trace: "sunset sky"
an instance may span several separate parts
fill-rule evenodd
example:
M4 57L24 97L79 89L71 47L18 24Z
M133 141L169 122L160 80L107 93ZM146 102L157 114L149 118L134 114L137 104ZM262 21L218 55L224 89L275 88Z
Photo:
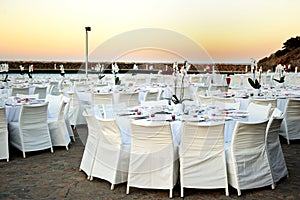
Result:
M216 62L250 62L251 57L258 60L282 48L283 44L287 39L300 35L300 0L294 0L173 0L85 0L53 0L49 1L43 0L0 0L0 60L74 61L85 61L85 26L89 26L93 29L89 34L89 52L91 53L104 43L130 31L142 29L162 29L181 35L194 42L208 54L210 58ZM193 49L179 41L173 40L170 49L178 49L185 54L193 54ZM126 59L148 60L151 53L148 48L137 52L132 49L126 49L137 53ZM114 49L119 49L122 44L115 42L106 53L116 57ZM169 48L165 43L161 56L167 56ZM130 42L134 43L135 39L131 37ZM200 55L198 62L203 61ZM159 59L159 56L154 58Z

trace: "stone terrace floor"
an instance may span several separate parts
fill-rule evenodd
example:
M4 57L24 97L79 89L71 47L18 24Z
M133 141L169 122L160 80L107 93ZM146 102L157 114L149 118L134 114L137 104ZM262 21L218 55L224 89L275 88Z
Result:
M10 148L10 160L8 163L4 160L0 160L0 199L97 199L169 199L167 190L147 189L130 188L130 194L126 196L126 183L117 185L113 191L110 190L110 184L106 181L96 178L92 181L87 180L84 172L78 170L84 149L83 141L88 129L83 125L75 130L76 141L70 145L69 151L62 147L55 147L53 155L50 150L28 153L25 159L22 157L22 153L16 149ZM300 142L294 142L288 146L285 141L282 141L282 146L289 172L289 178L282 179L278 184L274 191L269 187L242 191L242 196L238 198L236 190L230 187L230 196L226 198L224 189L205 190L203 189L185 189L185 195L184 199L277 199L300 199ZM178 183L173 192L173 199L180 199L180 188Z

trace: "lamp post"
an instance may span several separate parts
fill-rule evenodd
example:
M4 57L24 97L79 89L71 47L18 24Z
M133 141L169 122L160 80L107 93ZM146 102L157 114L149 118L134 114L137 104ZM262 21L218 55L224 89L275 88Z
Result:
M86 33L86 55L85 68L86 78L88 78L88 32L91 31L91 27L85 27Z

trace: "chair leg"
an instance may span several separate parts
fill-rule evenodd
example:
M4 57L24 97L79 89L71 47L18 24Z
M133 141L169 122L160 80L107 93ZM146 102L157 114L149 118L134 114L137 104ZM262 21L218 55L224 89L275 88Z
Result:
M183 198L184 196L184 189L181 185L181 196L179 197Z
M9 158L7 158L7 162L9 162Z
M111 184L111 190L114 190L114 184Z
M274 182L271 186L271 189L274 190L275 189L275 185Z
M26 158L25 152L23 150L23 158Z
M169 198L172 198L173 191L174 190L170 189L169 194Z
M238 189L237 188L238 196L241 196L241 191L242 190Z
M129 194L129 185L127 184L126 194Z
M225 195L228 196L229 196L229 194L228 185L225 189Z
M66 148L67 152L69 150L67 145Z
M93 180L93 176L90 176L90 179L88 180L92 181Z
M53 151L53 147L51 147L51 153L55 152Z

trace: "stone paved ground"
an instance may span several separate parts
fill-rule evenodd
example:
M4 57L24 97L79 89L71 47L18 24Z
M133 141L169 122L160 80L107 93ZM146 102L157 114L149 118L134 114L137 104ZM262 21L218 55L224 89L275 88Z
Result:
M28 153L25 160L20 151L10 148L10 162L0 160L0 199L168 199L168 190L145 189L131 188L129 196L125 194L126 188L126 184L117 185L113 191L110 190L110 183L96 178L92 181L88 181L84 173L78 170L80 163L84 147L77 133L75 133L77 141L71 144L68 152L65 148L55 147L55 152L51 155L50 150ZM300 199L300 142L294 143L288 146L284 141L282 145L289 171L290 177L280 181L275 190L271 190L271 187L267 187L258 189L243 191L241 197L237 196L236 190L230 187L230 196L226 197L223 189L210 190L190 189L185 189L185 199ZM175 199L181 199L178 184L174 189L173 195ZM86 127L80 127L76 129L82 137L82 133L86 133Z

